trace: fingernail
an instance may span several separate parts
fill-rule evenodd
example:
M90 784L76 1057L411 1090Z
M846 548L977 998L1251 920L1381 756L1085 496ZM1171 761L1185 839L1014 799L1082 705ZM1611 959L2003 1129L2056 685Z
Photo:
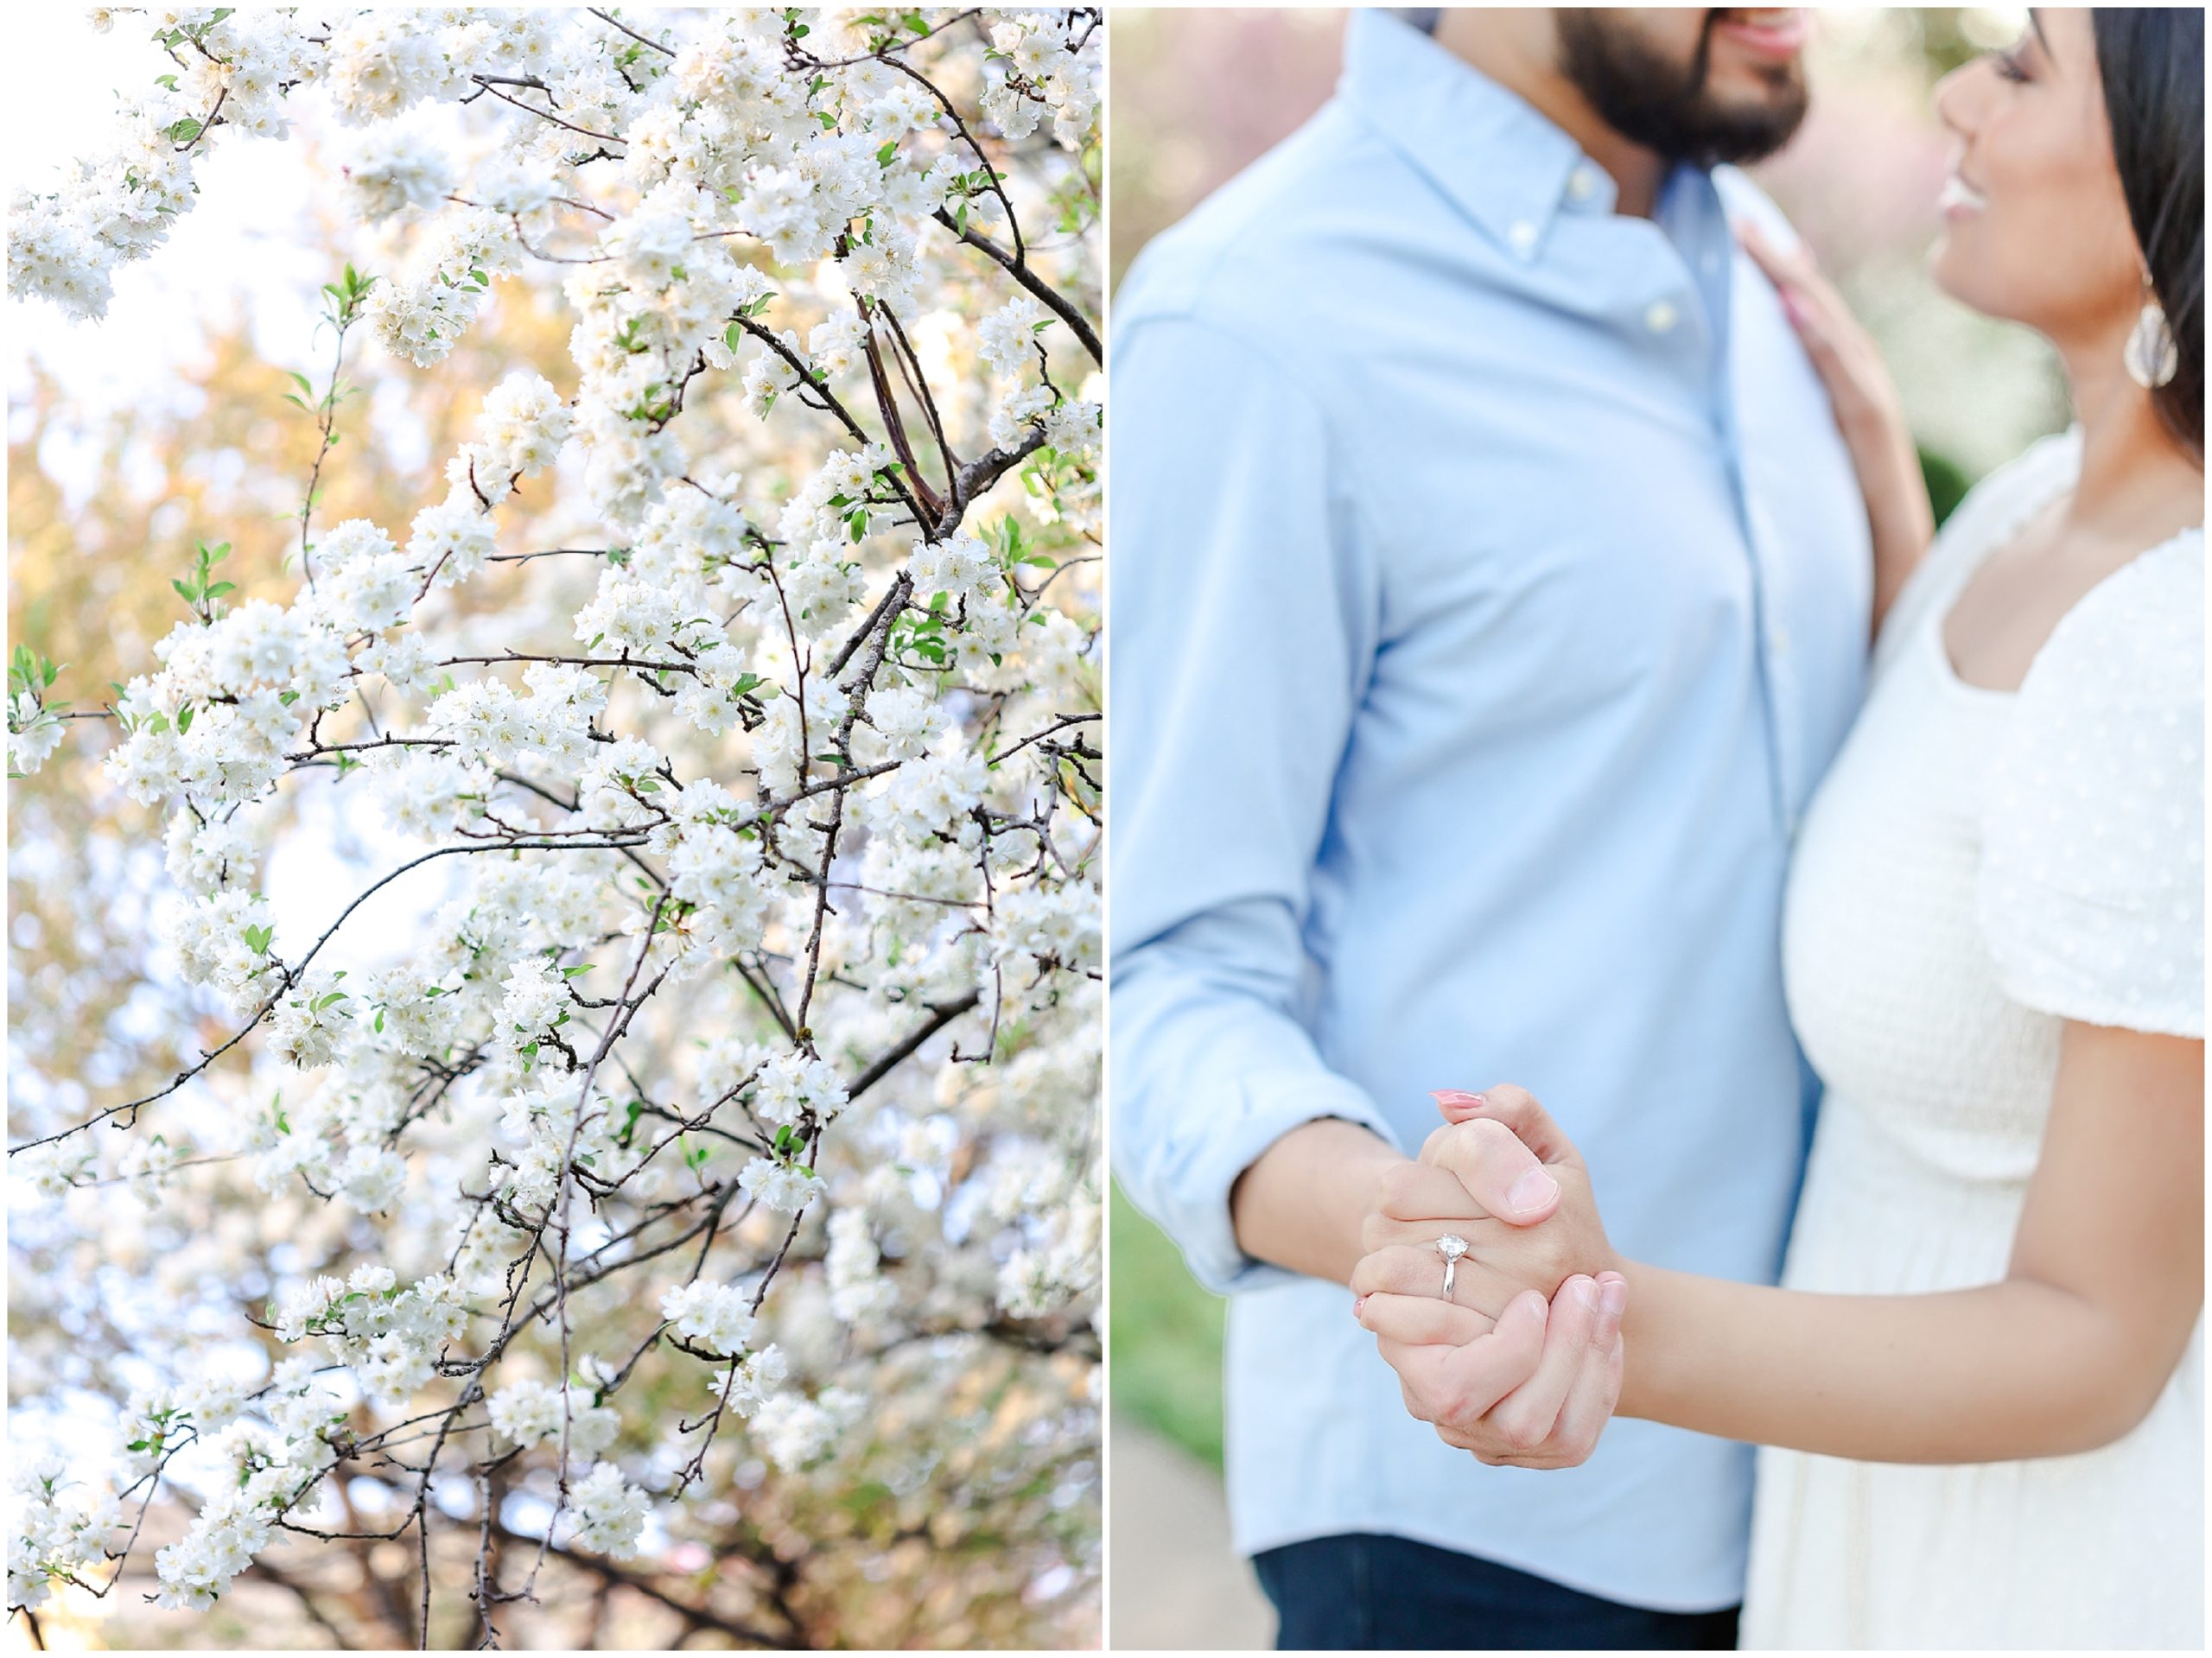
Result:
M1548 1173L1540 1168L1528 1171L1514 1183L1508 1193L1508 1201L1517 1211L1525 1212L1543 1207L1557 1197L1560 1190L1556 1181Z
M1624 1280L1611 1280L1601 1285L1602 1305L1607 1313L1616 1316L1624 1313L1628 1298L1628 1287Z
M1367 1296L1363 1293L1356 1298L1353 1308L1356 1321L1360 1318Z
M1585 1278L1576 1285L1576 1297L1585 1307L1593 1311L1598 1309L1600 1300L1600 1287L1592 1280Z
M1462 1105L1480 1105L1485 1102L1482 1094L1453 1089L1432 1091L1431 1097L1442 1104Z

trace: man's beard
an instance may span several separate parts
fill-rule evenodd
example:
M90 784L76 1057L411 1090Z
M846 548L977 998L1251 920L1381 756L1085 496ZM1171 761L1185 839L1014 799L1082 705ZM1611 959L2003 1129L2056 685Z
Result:
M1715 13L1708 12L1695 54L1686 67L1666 60L1634 29L1618 26L1602 11L1562 8L1556 14L1561 70L1607 124L1623 137L1666 158L1700 167L1756 161L1776 152L1793 136L1808 110L1808 90L1796 64L1778 65L1766 77L1775 94L1769 101L1732 107L1713 98L1707 86Z

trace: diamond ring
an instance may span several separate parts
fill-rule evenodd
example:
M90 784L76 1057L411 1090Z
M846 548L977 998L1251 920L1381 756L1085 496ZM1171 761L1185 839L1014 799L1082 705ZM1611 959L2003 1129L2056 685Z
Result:
M1436 1247L1445 1263L1445 1271L1442 1293L1445 1299L1451 1299L1452 1296L1458 1261L1470 1251L1466 1241L1455 1235L1446 1235L1436 1240Z

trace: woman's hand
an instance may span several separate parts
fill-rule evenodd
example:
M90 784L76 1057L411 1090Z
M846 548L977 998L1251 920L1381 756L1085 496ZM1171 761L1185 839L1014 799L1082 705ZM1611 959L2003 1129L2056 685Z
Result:
M1918 455L1893 381L1873 342L1802 246L1779 250L1747 219L1736 226L1745 251L1774 284L1785 312L1829 395L1839 430L1847 443L1866 505L1875 561L1874 624L1878 629L1897 593L1930 545L1936 527Z
M1570 1275L1618 1272L1619 1262L1605 1236L1580 1153L1530 1094L1516 1086L1503 1085L1477 1094L1449 1090L1434 1095L1446 1123L1429 1136L1415 1165L1391 1172L1380 1209L1362 1229L1366 1255L1351 1281L1355 1293L1439 1297L1444 1272L1435 1242L1448 1232L1465 1240L1469 1249L1455 1272L1452 1300L1496 1319L1520 1289L1533 1289L1549 1302Z
M1437 1427L1440 1438L1494 1465L1574 1466L1590 1455L1618 1399L1622 1374L1621 1318L1628 1293L1591 1201L1587 1171L1572 1144L1526 1090L1503 1086L1478 1096L1453 1091L1435 1096L1447 1123L1429 1138L1419 1163L1393 1172L1380 1208L1363 1229L1369 1253L1353 1275L1356 1317L1378 1337L1381 1354L1398 1371L1408 1411ZM1444 1261L1435 1241L1449 1233L1470 1245L1444 1296Z

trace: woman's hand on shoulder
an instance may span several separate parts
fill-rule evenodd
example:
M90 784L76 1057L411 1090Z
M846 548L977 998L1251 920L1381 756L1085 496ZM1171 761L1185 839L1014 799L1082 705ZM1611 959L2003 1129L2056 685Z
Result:
M1776 288L1783 308L1826 388L1866 499L1875 561L1874 624L1878 629L1890 603L1932 543L1936 524L1917 454L1895 384L1873 341L1803 246L1780 249L1746 219L1735 226L1745 249Z

